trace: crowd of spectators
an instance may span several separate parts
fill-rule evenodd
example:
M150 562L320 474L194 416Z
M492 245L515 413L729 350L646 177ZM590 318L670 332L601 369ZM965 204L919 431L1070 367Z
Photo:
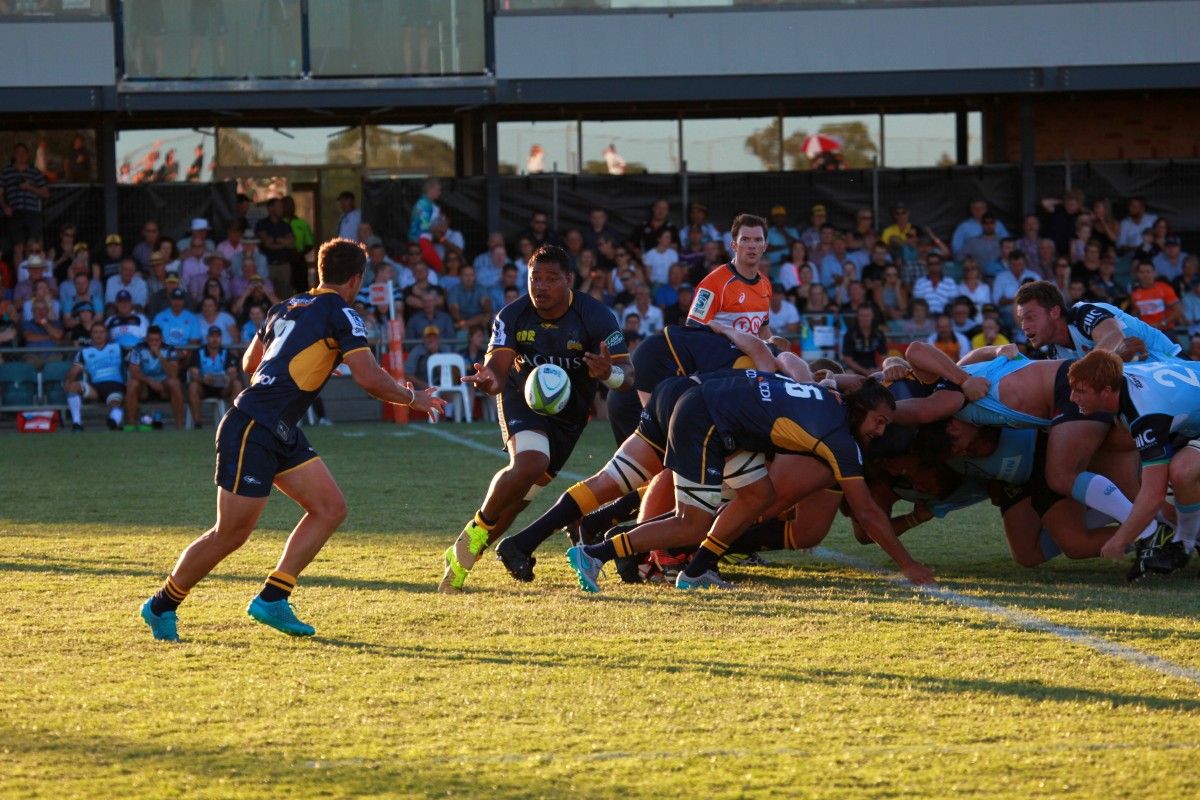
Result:
M771 329L796 341L804 355L841 358L852 371L871 372L889 348L922 337L956 358L975 346L1024 340L1013 316L1013 299L1022 282L1044 279L1055 283L1068 303L1085 299L1113 304L1174 335L1200 333L1200 264L1184 250L1169 220L1151 213L1140 196L1122 200L1120 218L1108 200L1070 191L1022 219L998 220L982 199L970 203L961 222L940 236L896 202L882 221L865 207L844 224L835 224L824 205L813 205L801 220L780 203L769 208L765 275L772 283ZM289 198L274 198L258 209L240 195L237 216L218 233L205 218L194 219L185 231L166 231L154 220L144 220L137 243L110 232L94 250L70 224L43 232L40 217L45 185L20 147L0 174L0 208L9 245L0 255L0 345L49 351L23 355L37 360L88 342L92 323L99 319L126 352L144 341L151 324L162 331L164 345L184 354L197 350L216 332L225 349L250 341L274 302L311 285L315 236ZM633 347L643 338L686 318L695 284L730 257L731 238L711 221L705 204L692 202L681 220L664 198L652 203L644 221L626 232L614 228L604 207L592 208L584 225L553 231L548 213L536 211L516 238L495 232L471 249L440 202L441 182L431 178L412 211L404 245L389 252L348 191L339 198L338 235L361 242L368 253L367 276L355 304L377 342L388 319L400 320L409 343L408 374L421 386L429 355L460 352L470 365L482 357L492 316L524 292L528 258L539 245L563 245L573 264L575 291L589 294L611 309ZM390 285L391 305L370 292L370 284ZM1200 336L1184 350L1200 355Z

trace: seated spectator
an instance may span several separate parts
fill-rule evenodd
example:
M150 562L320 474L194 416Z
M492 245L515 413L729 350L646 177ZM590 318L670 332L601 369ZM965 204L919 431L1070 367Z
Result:
M980 219L981 230L979 234L970 238L965 242L960 250L956 250L956 260L963 262L969 257L981 266L987 275L989 269L994 270L988 277L994 277L1000 270L998 263L1001 257L1001 242L1004 237L997 233L997 221L991 214L986 214Z
M449 232L449 225L446 216L440 216L433 220L428 231L421 234L417 242L421 250L421 256L423 261L428 264L433 271L439 273L443 271L444 259L447 254L454 253L461 255L461 250L448 240Z
M1152 260L1158 276L1165 278L1169 281L1173 281L1183 273L1185 263L1189 256L1181 247L1181 241L1178 236L1168 235L1164 240L1163 251Z
M1009 339L1002 334L998 319L990 317L984 319L979 331L971 340L971 348L976 349L986 346L1002 346L1010 343Z
M177 241L177 248L181 251L188 250L198 243L202 250L201 256L216 249L215 244L211 237L211 227L206 219L197 217L191 220L188 233Z
M770 322L771 330L777 334L795 334L799 332L801 319L799 312L796 307L788 298L781 284L775 283L772 287L770 310Z
M400 266L387 255L382 239L373 235L366 240L365 244L368 257L363 280L364 284L369 284L375 281L375 277L381 267L386 263L398 271Z
M972 239L985 233L983 219L987 213L987 202L982 199L976 199L969 205L969 216L956 227L951 240L950 245L954 258L961 261L965 254L964 249L967 243ZM993 215L993 226L990 233L997 238L1009 237L1009 233L1001 221L996 220ZM988 263L976 257L977 261L982 264Z
M188 402L191 409L194 427L198 429L202 427L200 408L203 399L219 398L231 403L242 390L238 358L225 346L226 331L221 327L213 325L206 328L203 346L193 352L187 371L188 377Z
M182 288L178 275L173 273L169 273L164 277L162 289L152 294L147 305L146 313L152 320L165 310L170 307L171 294L175 289L179 289L183 292L184 300L184 307L190 310L196 306L196 300L189 295Z
M104 251L98 261L98 273L93 276L105 283L110 278L119 273L120 263L124 256L122 240L121 235L113 233L106 237Z
M1070 265L1065 258L1056 260L1052 275L1048 276L1049 281L1055 285L1061 295L1065 297L1069 288L1073 271Z
M901 282L899 268L894 265L888 265L884 271L882 283L872 290L872 297L876 306L881 309L884 321L898 320L903 318L909 305L910 292L907 286Z
M131 255L138 265L141 271L150 271L150 256L154 253L159 251L159 245L162 238L158 222L154 220L148 220L143 223L141 231L143 239L134 246Z
M220 289L222 308L231 294L230 274L228 270L229 264L221 253L214 252L207 254L204 258L206 269L204 273L193 273L191 280L184 278L183 283L185 289L194 296L202 297L208 292L207 285L215 280Z
M122 405L124 385L122 349L118 344L109 340L109 331L103 322L95 320L91 328L91 344L78 352L64 382L73 431L82 431L82 406L84 401L96 401L105 403L109 409L107 423L110 430L120 429L123 419Z
M178 353L170 346L164 344L163 333L157 326L151 325L147 331L146 340L131 350L127 357L127 375L125 387L125 417L128 422L126 430L139 422L139 403L147 401L170 402L175 419L176 429L183 430L185 421L182 383L179 378Z
M157 294L165 288L165 281L167 276L166 265L166 259L160 251L155 251L148 257L150 262L147 275L145 276L148 298L153 298ZM150 313L150 299L147 299L146 312Z
M1153 234L1153 242L1160 252L1165 251L1167 238L1174 234L1167 220L1163 217L1159 217L1151 227Z
M505 241L502 232L492 232L488 236L484 250L477 255L472 262L477 274L477 280L486 288L491 288L499 283L501 268L510 260L507 254ZM585 244L588 238L585 233Z
M1040 272L1043 267L1047 266L1049 262L1043 262L1041 258L1043 241L1051 242L1049 247L1053 248L1053 241L1041 239L1041 223L1039 217L1035 214L1029 214L1024 217L1022 236L1015 243L1015 249L1021 250L1025 254L1027 265L1032 269Z
M963 266L963 280L958 286L960 293L971 301L977 309L992 303L993 296L991 287L982 280L982 272L978 264L972 261L966 261ZM980 321L977 316L976 321Z
M263 276L256 274L248 278L244 292L239 296L235 297L230 309L235 317L246 317L249 309L256 306L266 312L282 300L273 291L273 287L268 288L267 281Z
M461 284L461 274L466 262L458 252L450 251L442 260L442 272L438 277L438 286L447 292Z
M1181 304L1183 319L1182 324L1187 326L1189 334L1200 334L1200 281L1193 285L1191 289L1182 295Z
M902 203L895 203L892 208L892 224L885 228L879 238L881 243L888 248L904 244L908 239L910 233L916 234L918 229L911 223L909 209Z
M528 226L519 235L518 239L528 239L531 246L530 253L535 249L547 244L561 246L562 242L556 233L549 228L549 215L543 211L537 210L532 213Z
M979 332L980 325L977 319L979 311L969 299L963 296L959 296L953 302L950 308L951 319L954 330L969 339Z
M657 286L667 283L670 267L679 261L678 253L673 244L672 233L668 230L661 230L654 248L643 253L643 260L648 273L650 284Z
M814 204L810 210L809 224L800 234L800 238L812 253L827 244L825 229L827 226L832 233L833 226L829 225L826 206L822 204ZM819 264L820 260L814 256L813 260Z
M518 238L515 249L517 254L513 261L523 276L528 272L528 264L533 253L536 248L532 240L528 236L523 236Z
M685 277L693 267L698 267L703 264L705 243L701 231L696 228L688 228L682 235L684 239L678 252L679 262L684 268Z
M1146 260L1142 260L1136 264L1134 272L1136 283L1131 292L1131 299L1135 313L1145 323L1160 330L1169 332L1183 322L1181 301L1168 282L1158 279L1153 262Z
M877 319L883 319L882 312L877 308L861 282L854 281L847 284L846 299L839 307L839 313L846 316L853 315L861 307L865 305L871 308Z
M1146 259L1152 260L1160 254L1162 250L1156 243L1154 237L1154 232L1150 227L1142 232L1142 242L1131 254L1131 260Z
M792 243L801 240L801 234L797 229L787 224L787 211L784 205L776 205L771 209L767 234L767 242L766 257L772 273L776 273L779 267L790 252Z
M936 314L942 313L948 303L961 294L954 280L943 275L943 267L944 263L941 255L932 251L926 256L925 263L926 274L917 281L912 290L913 297L925 300L931 313Z
M145 340L146 333L150 323L145 316L134 310L131 294L124 290L119 290L115 298L115 310L104 322L113 341L120 346L123 351L128 351Z
M105 286L105 305L114 304L118 293L123 291L129 294L132 299L133 307L138 310L144 309L148 303L149 295L148 287L145 281L137 272L137 263L130 255L120 261L117 274L107 279Z
M801 283L800 274L801 268L808 267L810 283L816 273L815 267L808 258L808 250L803 241L798 240L792 243L790 252L778 271L776 279L784 288L785 292L795 290ZM806 293L806 288L801 292Z
M1193 255L1189 255L1184 259L1180 275L1172 281L1172 286L1181 298L1192 291L1196 284L1200 282L1200 257Z
M850 233L851 239L856 242L858 247L868 250L881 238L875 226L874 212L869 208L860 208L855 215L855 227Z
M450 342L455 338L456 330L453 318L447 313L438 308L439 297L433 291L427 291L419 297L420 309L407 318L405 337L409 339L417 339L422 337L426 328L432 326L437 328L442 339Z
M606 237L613 242L617 241L621 236L609 224L608 212L604 208L596 206L589 210L588 224L582 231L584 249L598 250L600 238ZM489 248L492 242L489 237Z
M810 258L823 273L826 257L833 253L833 243L838 232L834 226L827 222L820 225L818 236L815 242L804 236L803 240L808 247ZM838 263L840 268L840 259Z
M34 253L27 258L25 262L28 277L17 282L13 289L12 299L15 305L21 307L25 301L31 299L34 295L34 286L39 281L45 281L52 293L57 298L58 288L53 276L47 275L47 266L45 260L40 254Z
M654 304L660 308L664 309L676 303L678 295L678 287L683 284L686 273L686 269L682 263L676 262L669 269L666 283L659 285L654 291L652 296Z
M25 322L33 321L37 312L33 305L39 302L44 304L56 322L61 319L62 313L60 303L55 298L46 279L42 278L37 280L34 286L33 296L22 304L22 317Z
M624 315L622 322L622 332L627 340L629 336L640 335L641 325L641 317L635 310L631 310Z
M1089 241L1084 247L1082 260L1071 264L1070 277L1081 280L1086 283L1090 281L1092 277L1098 273L1102 254L1100 244L1095 241ZM1056 268L1060 262L1067 262L1066 258L1056 258L1054 263Z
M626 308L626 316L632 313L636 313L640 320L638 331L645 337L661 331L664 326L663 310L652 304L650 289L644 284L639 284L633 293L633 302Z
M447 291L446 298L449 313L454 322L455 328L463 331L474 326L483 326L488 325L494 313L491 294L477 283L474 267L470 265L464 265L460 274L458 285Z
M265 274L265 269L260 269L254 258L250 256L243 256L238 263L237 274L230 277L228 282L229 296L235 299L244 296L249 289L252 279L259 278L264 291L271 297L277 297L275 286ZM364 277L364 284L368 283Z
M1066 298L1066 303L1069 307L1077 302L1084 300L1087 294L1087 286L1082 280L1075 278L1069 282L1067 293L1063 296Z
M935 326L935 332L928 337L926 341L936 347L956 362L970 351L970 343L966 337L955 331L951 317L945 314L937 315Z
M36 349L48 349L60 347L68 343L65 339L64 329L60 323L58 315L54 314L46 299L38 297L32 301L31 314L28 319L23 320L21 327L21 333L25 348ZM44 359L38 358L36 362L40 363Z
M167 346L175 349L188 348L199 344L199 325L197 316L188 307L188 297L175 278L173 287L168 293L168 307L156 314L152 321L152 325L160 330L164 342Z
M430 386L427 379L427 365L429 357L441 352L441 335L440 328L436 325L428 325L421 330L421 343L413 347L406 360L405 365L406 379L410 381L418 391Z
M878 323L876 316L870 305L859 306L855 313L855 324L843 335L841 353L843 362L850 371L868 377L878 370L887 354L888 350L886 337Z
M810 287L806 307L806 314L838 313L839 309L837 305L829 297L824 286L818 283L813 283Z
M858 274L866 289L870 292L882 282L883 275L888 265L892 263L892 257L888 248L882 242L878 242L870 249L868 260L865 265L855 261L852 254L848 255L848 260L856 264L859 269Z
M919 298L913 298L910 303L908 316L902 319L889 322L888 328L890 333L897 337L911 340L925 338L934 332L934 325L929 315L929 307L926 300Z
M1092 239L1092 220L1089 212L1081 212L1075 220L1075 232L1068 245L1066 256L1071 263L1082 261L1085 247Z
M677 301L663 310L663 319L664 325L681 325L685 324L694 296L693 286L689 283L682 283L677 289Z
M1129 296L1127 288L1119 283L1115 279L1116 263L1116 256L1111 253L1102 258L1097 275L1093 276L1088 284L1088 295L1092 300L1108 303L1124 310L1128 310Z
M366 333L365 337L370 344L377 344L382 338L382 327L372 308L359 299L355 299L352 306L362 320ZM243 332L250 325L254 323L254 319L257 315L252 313L250 318L243 326ZM251 307L252 312L258 307ZM261 326L260 320L257 326ZM319 414L321 418L325 414Z
M205 241L202 237L198 238L193 237L190 243L181 253L179 272L182 286L191 294L196 297L200 296L204 280L210 271L206 260L207 252L204 247ZM171 271L169 264L167 272Z
M516 292L514 299L525 294L525 287L519 280L519 270L515 264L509 262L503 266L500 283L491 289L493 309L497 312L508 303L508 293L510 289Z
M211 296L204 296L200 302L199 313L195 321L196 327L191 335L193 339L201 340L200 331L208 331L215 327L221 332L221 347L229 347L238 342L240 333L235 318L227 312L220 309L217 299Z
M1120 225L1113 215L1110 201L1106 198L1097 198L1091 203L1092 231L1092 237L1100 243L1102 250L1111 247L1115 247L1120 235Z
M405 289L403 293L404 307L408 310L417 310L423 307L423 299L426 294L433 294L436 300L438 308L445 308L445 295L436 282L436 276L423 261L417 260L411 264L410 269L412 281Z
M716 227L709 220L709 211L707 206L702 203L694 201L688 205L688 224L680 229L680 239L685 242L693 231L698 234L701 247L707 241L721 240L721 234Z
M663 230L668 230L672 236L672 241L679 242L678 229L670 220L670 210L668 201L663 198L659 198L651 203L648 219L637 229L632 237L640 252L644 252L655 247Z
M247 320L243 324L241 330L241 341L249 343L261 331L267 315L260 306L253 305L248 308ZM368 324L368 317L372 324L375 318L374 314L367 312L364 307L364 311L359 315L364 319L364 324ZM356 301L356 310L360 303Z
M1013 300L1020 286L1026 282L1040 280L1041 276L1028 269L1025 255L1018 250L1014 250L1009 257L1008 269L997 275L992 287L992 302L999 308L1001 315L1001 321L1004 326L1011 329L1015 323L1012 306Z
M829 291L833 292L840 286L845 276L845 265L850 262L855 267L853 279L858 280L859 270L857 262L849 261L846 238L841 232L833 234L829 250L823 257L820 263L819 280Z
M1143 233L1150 230L1158 219L1156 215L1147 212L1145 198L1141 196L1132 196L1128 202L1128 216L1120 221L1117 245L1119 254L1131 253L1139 248L1143 243Z
M72 345L78 347L85 347L91 345L91 327L97 320L98 316L91 305L85 302L80 302L73 307L69 316L64 315L64 345ZM0 344L4 341L2 333L2 325L0 325ZM68 325L68 321L72 323Z
M11 301L6 298L0 292L0 346L10 347L16 346L19 328L16 311Z
M469 329L466 347L459 352L468 365L467 375L476 374L475 364L482 365L485 360L487 351L487 338L486 329L481 326L476 326Z

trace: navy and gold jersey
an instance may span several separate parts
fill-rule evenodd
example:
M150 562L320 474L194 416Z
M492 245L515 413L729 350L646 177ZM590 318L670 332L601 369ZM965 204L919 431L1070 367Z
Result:
M650 336L638 346L633 356L635 371L635 390L650 392L666 378L719 371L726 368L753 368L753 360L744 354L726 337L706 327L688 327L673 325L665 328L661 333Z
M264 347L262 359L250 380L250 386L235 399L235 406L283 441L290 441L298 421L321 390L333 371L346 355L368 347L365 325L356 312L333 290L315 289L281 302L271 309L258 335Z
M861 448L850 430L846 408L834 392L815 384L797 383L783 376L746 370L744 376L702 382L700 391L718 432L733 441L738 449L765 452L812 455L823 461L830 467L838 481L863 477Z
M589 375L583 356L587 352L598 354L602 343L606 344L614 362L628 358L627 346L615 318L609 309L589 295L572 293L567 311L557 319L545 319L540 316L528 295L519 298L501 309L494 322L487 353L507 349L517 354L507 379L507 386L521 396L526 379L534 367L551 363L566 370L571 382L571 396L567 407L555 417L565 423L581 425L587 421L597 384Z

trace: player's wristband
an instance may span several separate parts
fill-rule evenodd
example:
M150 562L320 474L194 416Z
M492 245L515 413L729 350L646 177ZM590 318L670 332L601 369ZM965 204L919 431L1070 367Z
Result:
M605 385L611 389L616 390L620 389L624 382L625 378L625 373L623 369L617 366L612 366L610 376L604 381Z
M409 387L404 387L409 391L411 395L410 400L402 404L407 407L411 407L417 398L417 393L413 388Z

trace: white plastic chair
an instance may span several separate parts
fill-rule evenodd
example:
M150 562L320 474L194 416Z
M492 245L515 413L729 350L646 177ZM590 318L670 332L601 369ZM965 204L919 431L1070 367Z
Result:
M466 374L467 366L465 360L461 355L449 353L439 353L429 356L426 363L427 374L426 379L428 384L436 389L436 394L440 397L451 395L451 410L461 409L461 418L455 413L455 419L461 419L467 422L472 422L472 398L468 388L459 379Z

